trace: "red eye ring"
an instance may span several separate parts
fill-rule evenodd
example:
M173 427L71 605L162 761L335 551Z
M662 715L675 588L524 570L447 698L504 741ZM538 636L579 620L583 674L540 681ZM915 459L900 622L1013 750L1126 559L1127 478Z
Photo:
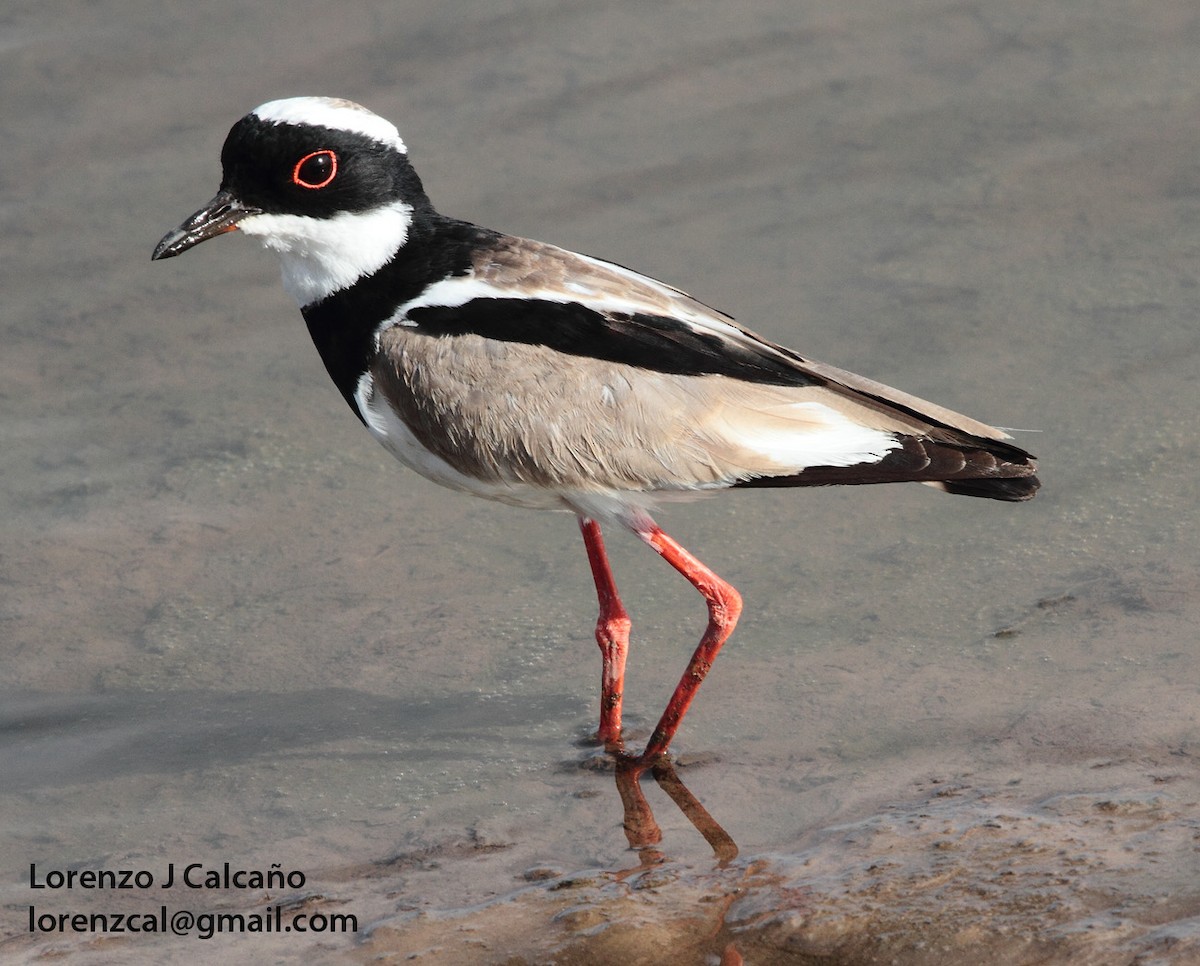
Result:
M332 150L322 149L310 153L299 160L293 168L292 177L293 184L306 189L321 189L330 184L336 176L338 168L338 161L337 156ZM306 165L317 170L308 172L308 177L301 171ZM311 177L319 177L321 180L310 180Z

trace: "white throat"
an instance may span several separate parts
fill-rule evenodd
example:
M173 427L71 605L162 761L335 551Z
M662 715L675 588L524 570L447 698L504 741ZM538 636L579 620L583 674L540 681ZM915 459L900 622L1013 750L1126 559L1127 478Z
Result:
M248 235L258 237L264 246L277 252L281 260L283 288L302 307L318 302L351 285L360 278L376 271L388 262L406 242L412 219L412 207L402 202L364 212L346 212L327 218L267 213L252 215L241 220L237 227Z

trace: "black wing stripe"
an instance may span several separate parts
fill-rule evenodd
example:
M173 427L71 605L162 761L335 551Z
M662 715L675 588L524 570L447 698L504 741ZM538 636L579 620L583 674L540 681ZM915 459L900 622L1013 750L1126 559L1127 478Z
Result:
M477 298L459 306L419 306L407 311L408 322L425 334L437 336L475 335L494 340L543 346L568 355L597 359L675 375L723 375L751 382L791 386L823 385L825 380L806 372L769 345L744 344L724 339L717 333L700 331L680 319L640 312L603 312L580 303L518 298Z

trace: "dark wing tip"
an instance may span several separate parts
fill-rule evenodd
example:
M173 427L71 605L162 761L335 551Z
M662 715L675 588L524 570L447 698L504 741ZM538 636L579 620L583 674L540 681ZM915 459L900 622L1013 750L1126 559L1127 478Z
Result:
M940 481L937 485L947 493L1012 502L1020 502L1032 499L1042 484L1036 475L1022 477L978 478Z

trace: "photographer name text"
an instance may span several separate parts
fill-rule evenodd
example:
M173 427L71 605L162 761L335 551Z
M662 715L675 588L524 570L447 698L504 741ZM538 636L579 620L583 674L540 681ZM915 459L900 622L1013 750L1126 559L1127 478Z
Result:
M306 882L306 875L298 870L284 871L279 863L272 863L267 870L235 868L227 862L218 867L210 867L202 863L193 863L177 868L177 863L169 862L161 879L147 869L90 870L62 869L39 870L36 863L30 863L30 888L52 890L144 890L154 888L169 889L179 886L196 890L241 889L253 890L262 889L302 889Z

